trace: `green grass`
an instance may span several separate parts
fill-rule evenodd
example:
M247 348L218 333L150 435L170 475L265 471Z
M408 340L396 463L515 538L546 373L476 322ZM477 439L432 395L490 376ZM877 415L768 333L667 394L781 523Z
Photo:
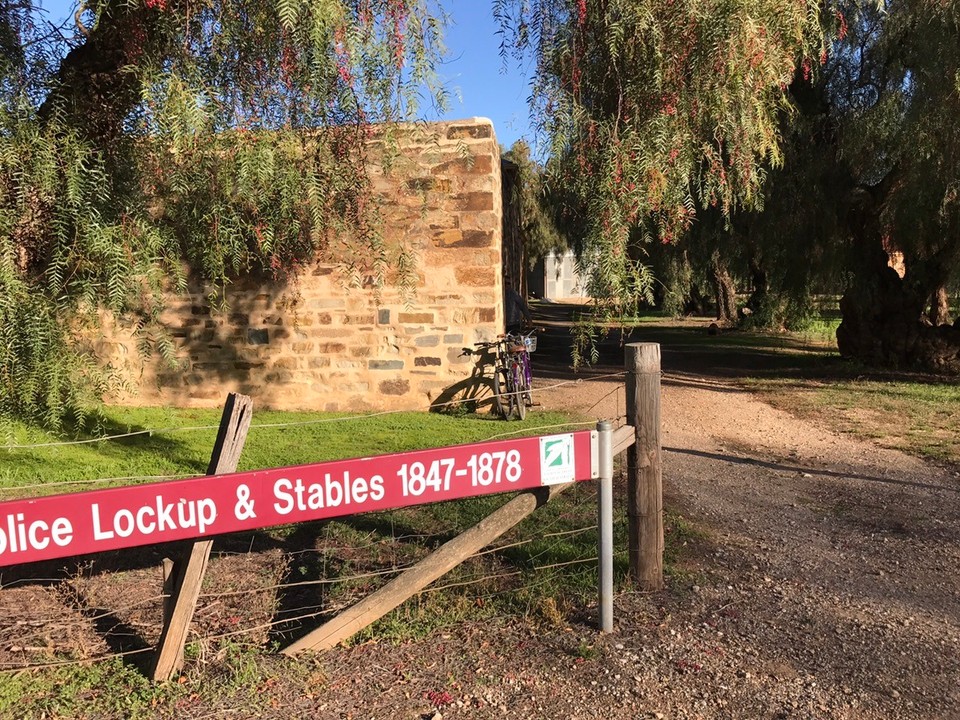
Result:
M70 485L65 483L103 478L128 478L111 484L131 484L160 476L188 476L205 474L216 435L221 410L178 410L166 408L132 408L110 407L107 411L107 434L119 434L151 429L158 431L150 434L78 445L0 449L0 490L3 498L65 492L98 486L85 483ZM506 433L543 434L562 431L554 428L538 431L539 427L559 425L570 421L568 417L557 413L531 413L524 422L503 422L486 415L455 416L413 412L365 417L312 413L256 412L238 467L240 471L371 455L480 441ZM55 443L64 439L30 426L8 425L4 446ZM284 427L262 427L294 423Z
M24 719L70 717L77 716L80 709L91 717L136 717L148 716L161 700L175 703L184 693L180 687L159 688L153 685L140 673L119 659L86 665L68 665L47 670L42 673L24 673L0 676L0 717Z
M535 623L566 626L571 615L596 600L596 490L590 483L574 486L505 535L491 548L466 561L425 590L353 638L351 643L409 641L461 622L521 616ZM277 636L265 644L242 636L217 640L200 638L187 645L185 672L180 682L154 688L133 666L118 659L0 675L0 717L175 717L196 706L212 714L223 708L267 709L273 694L262 689L276 686L278 693L301 695L311 681L306 676L309 665L289 663L272 652L287 641ZM503 496L489 496L267 530L257 542L307 554L291 556L283 583L333 578L332 585L304 587L293 607L312 607L320 597L330 613L365 596L385 582L385 577L363 577L369 573L409 565L480 520L506 500ZM556 413L534 412L523 422L502 422L483 416L404 413L354 419L322 414L256 412L239 467L244 470L479 441L506 434L550 434L570 428L571 417ZM204 473L216 431L185 429L217 424L220 411L108 408L109 433L152 428L182 429L88 444L0 450L0 483L10 497L64 490L64 479L195 474ZM20 425L9 430L8 444L57 442L57 437ZM625 518L616 524L616 571L622 581L627 565ZM229 559L233 545L246 547L244 539L214 543L214 558ZM119 570L111 578L117 583L139 583L142 577ZM280 428L255 427L280 423L311 423ZM217 585L205 589L216 597Z
M960 387L955 382L930 378L914 379L870 379L843 376L839 373L831 378L806 378L748 379L744 384L772 405L826 426L836 431L874 440L883 446L943 462L960 464Z
M702 319L696 325L638 326L629 340L661 343L665 369L721 378L749 390L776 407L839 432L877 441L882 445L920 456L960 465L960 387L955 378L873 369L842 359L836 349L835 334L839 319L835 311L827 311L802 332L780 333L733 330L710 336L704 329Z

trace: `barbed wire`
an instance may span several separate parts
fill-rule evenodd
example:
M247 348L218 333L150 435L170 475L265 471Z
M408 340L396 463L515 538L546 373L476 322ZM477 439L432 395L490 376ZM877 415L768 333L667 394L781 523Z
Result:
M297 623L330 614L331 608L319 605L299 607L288 612L294 612L306 609L311 610L291 617L276 617L285 614L282 610L275 614L276 618L267 622L231 631L210 634L191 638L190 642L201 643L247 635L281 626L291 626ZM114 652L90 657L28 664L0 663L0 675L70 666L78 666L113 660L146 653L152 653L156 651L153 646L131 650ZM538 566L525 570L520 570L503 573L489 574L463 581L459 581L423 589L416 595L422 595L524 574L596 562L598 558L595 556L586 558ZM515 591L515 588L487 593L479 597L487 598ZM540 582L528 583L525 587L538 587L552 581L548 578ZM132 633L127 633L123 636L140 637ZM64 623L58 623L58 627L64 627Z
M239 590L201 593L198 597L208 602L233 597L312 586L334 585L397 575L414 566L415 561L388 568L332 577L270 584L264 586L243 588ZM535 559L556 548L562 539L596 530L596 524L557 532L544 532L561 521L563 517L559 515L541 527L541 532L535 537L486 548L470 555L464 560L475 559L549 539L556 539L556 542L533 557ZM29 621L28 626L55 625L59 628L86 627L91 622L111 617L120 616L153 603L162 602L168 599L170 595L162 593L138 600L130 604L94 615L84 615L68 620L64 618L50 618ZM479 583L485 580L533 572L553 566L538 566L504 574L484 575L458 583L465 585ZM385 537L379 541L361 546L350 545L350 550L362 550L401 539L423 539L436 536L420 534L395 537ZM285 554L288 558L307 552L327 552L323 550L295 550ZM17 624L0 626L0 633L9 632L17 628ZM48 580L61 583L70 581L63 578L49 578ZM12 587L15 583L36 581L32 579L24 579L3 587ZM576 510L578 506L587 503L583 501L571 509Z
M159 594L148 598L144 598L123 607L91 615L85 615L81 618L67 622L62 618L46 618L38 620L20 621L5 625L0 624L0 633L7 632L18 627L28 626L55 625L62 627L69 627L73 625L83 625L113 616L117 616L156 602L164 600L170 596L166 594Z
M371 571L348 576L342 576L312 580L307 580L284 583L276 583L271 585L235 591L201 593L198 597L205 599L215 599L269 591L308 586L329 585L397 574L411 567L414 563L377 571Z
M179 475L175 474L171 475L142 475L101 478L88 478L54 482L0 487L0 492L11 492L29 489L41 489L64 486L70 486L92 484L137 481L160 481L186 479L198 476L191 474Z
M316 585L340 584L398 574L415 563L408 563L382 569L331 578L287 582L233 591L204 593L199 596L208 602L237 596ZM248 634L329 614L333 610L328 604L302 606L285 610L275 610L271 621L236 630L212 634L197 638L198 642L210 641ZM469 558L478 558L549 539L556 540L527 559L531 563L556 549L564 538L596 530L596 525L550 533L542 533L561 521L571 510L552 519L537 537L519 540L481 550ZM527 567L506 572L484 573L473 577L426 588L417 594L431 593L519 576L539 573L547 570L595 562L594 557ZM21 445L0 445L0 449L13 450L89 444L132 437L139 435L214 430L219 426L199 426L157 428L85 440ZM61 660L27 665L7 663L0 664L0 673L94 663L150 652L154 648L139 648L70 660ZM30 622L30 626L54 623L57 627L84 626L111 617L116 617L168 598L166 594L158 594L110 611L102 611L92 615L83 615L68 623L54 618ZM8 488L18 490L85 484L174 479L178 475L130 475L111 478L88 478ZM251 430L346 422L410 411L384 411L354 416L254 425ZM593 425L585 421L529 427L519 431L491 435L489 440L542 430ZM365 549L407 538L421 539L435 536L424 534L410 534L397 537L388 537L360 546L349 545L351 549ZM579 384L583 380L577 379L534 389L533 392L544 392L570 384ZM327 554L328 549L301 549L283 553L287 557L313 552ZM612 377L623 377L626 373L620 372L588 379L597 380ZM32 578L14 581L2 587L11 587L22 582L38 582ZM516 588L488 593L486 598L512 591ZM16 624L0 629L7 634L17 628ZM463 401L453 401L442 405L457 405ZM546 579L531 586L536 587L551 580ZM602 396L601 402L618 389ZM64 578L50 578L61 582Z

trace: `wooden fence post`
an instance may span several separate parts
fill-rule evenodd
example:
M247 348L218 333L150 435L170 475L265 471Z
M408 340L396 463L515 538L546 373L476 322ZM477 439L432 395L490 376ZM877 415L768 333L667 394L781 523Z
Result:
M643 590L659 590L663 588L663 553L664 545L662 499L662 480L660 422L660 346L656 343L632 343L626 345L625 364L627 374L626 382L627 423L635 429L636 441L628 451L628 490L629 562L631 575Z
M169 680L182 666L184 648L192 618L195 610L213 540L193 541L181 558L173 564L173 569L164 583L164 592L170 587L170 596L164 603L163 627L153 663L152 678L155 682ZM231 392L225 402L218 434L206 475L224 474L235 471L250 425L252 414L252 400L247 396Z

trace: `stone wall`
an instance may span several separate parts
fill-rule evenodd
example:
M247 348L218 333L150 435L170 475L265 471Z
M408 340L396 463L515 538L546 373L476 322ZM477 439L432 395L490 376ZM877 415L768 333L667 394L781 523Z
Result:
M369 281L352 288L337 265L316 262L288 284L242 282L228 288L228 311L213 310L201 291L171 299L163 319L176 341L179 367L174 371L153 358L144 363L121 332L113 334L111 353L126 363L138 390L123 401L146 405L217 406L229 390L251 395L257 407L330 411L424 409L444 391L471 375L473 361L460 355L462 347L495 337L502 327L502 206L499 150L490 120L476 119L403 128L397 134L399 153L387 168L375 164L371 169L389 244L404 243L415 250L419 281L415 296L407 303L395 288L383 288L379 302ZM377 140L370 153L378 158Z

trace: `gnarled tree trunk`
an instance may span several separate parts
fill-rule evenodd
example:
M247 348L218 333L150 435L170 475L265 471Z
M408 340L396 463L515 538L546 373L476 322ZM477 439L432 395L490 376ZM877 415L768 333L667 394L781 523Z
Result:
M735 287L725 263L720 259L719 254L715 253L711 261L710 278L715 293L717 309L716 315L719 324L734 324L737 320L737 309Z
M937 326L949 324L949 298L945 285L941 284L933 293L930 299L930 308L928 314L928 318L932 326Z
M70 50L61 62L49 92L39 109L39 118L45 122L61 114L74 127L79 129L87 140L93 141L99 149L109 151L111 144L123 135L125 119L141 99L141 76L134 69L149 56L155 62L166 56L176 20L172 4L168 13L139 4L115 1L101 14L95 27L85 30L83 42Z
M838 348L843 356L859 360L869 365L891 368L910 368L949 374L960 374L960 327L946 325L930 326L923 314L931 291L916 287L911 281L911 269L909 263L904 279L888 264L888 256L884 249L877 207L869 192L861 190L856 193L848 220L856 249L860 254L857 276L840 301L842 321L837 331Z

